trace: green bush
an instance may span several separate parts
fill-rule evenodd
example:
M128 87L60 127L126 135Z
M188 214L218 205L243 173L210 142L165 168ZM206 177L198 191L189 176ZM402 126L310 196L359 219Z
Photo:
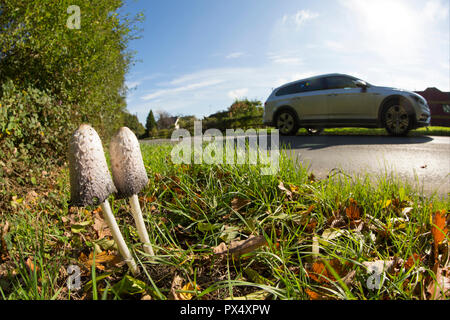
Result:
M69 136L74 130L80 116L76 107L65 105L61 101L57 101L46 92L30 87L25 90L18 89L10 79L1 86L2 94L0 98L0 158L3 162L2 166L12 167L15 162L24 162L42 165L52 162L58 162L64 155Z

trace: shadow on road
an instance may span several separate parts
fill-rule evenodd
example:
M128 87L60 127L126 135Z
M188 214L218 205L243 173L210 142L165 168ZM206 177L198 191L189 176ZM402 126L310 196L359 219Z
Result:
M294 149L306 149L310 150L321 149L333 146L344 145L389 145L412 144L419 144L433 141L433 138L428 136L412 137L375 136L325 136L280 136L280 147L285 146Z

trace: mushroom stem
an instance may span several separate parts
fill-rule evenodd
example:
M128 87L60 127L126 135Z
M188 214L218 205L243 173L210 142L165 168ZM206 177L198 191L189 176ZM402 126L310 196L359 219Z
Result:
M118 226L115 218L113 214L110 206L108 200L105 200L101 205L102 210L107 224L110 229L112 235L118 246L119 251L122 256L134 275L136 275L140 272L126 244Z
M132 214L135 221L139 237L140 237L140 241L143 243L144 251L151 256L154 256L154 252L150 242L146 227L144 221L143 216L138 199L137 195L135 194L130 197L129 198L130 201Z

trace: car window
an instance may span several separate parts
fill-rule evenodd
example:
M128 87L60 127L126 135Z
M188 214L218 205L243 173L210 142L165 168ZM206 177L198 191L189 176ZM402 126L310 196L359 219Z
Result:
M276 96L279 96L292 94L306 92L319 90L323 90L325 88L322 79L310 79L312 80L307 80L298 82L281 88L277 91Z
M328 89L334 89L353 88L357 88L356 84L353 81L354 79L346 77L340 76L332 76L334 77L330 77L326 78L327 86Z

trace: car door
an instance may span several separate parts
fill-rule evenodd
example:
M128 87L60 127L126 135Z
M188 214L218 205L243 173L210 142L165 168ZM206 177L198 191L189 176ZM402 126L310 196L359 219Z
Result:
M369 115L367 93L364 89L356 86L352 77L341 76L326 77L326 84L327 88L324 92L326 97L327 111L329 120L334 121L349 121L353 120L366 119L370 117Z
M324 80L320 78L316 78L299 82L299 92L294 99L295 103L295 108L299 116L300 122L304 121L321 120L327 118L327 111L326 113L327 105L326 96L323 95L323 90L325 89L325 85Z

